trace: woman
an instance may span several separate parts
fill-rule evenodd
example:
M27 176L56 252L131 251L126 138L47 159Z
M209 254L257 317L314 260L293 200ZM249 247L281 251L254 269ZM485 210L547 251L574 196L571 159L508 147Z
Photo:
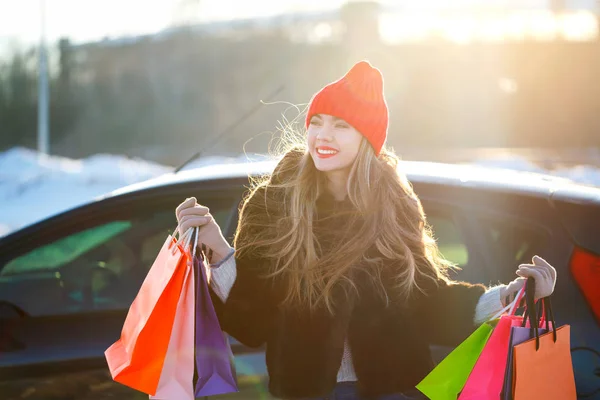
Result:
M427 224L422 207L411 186L397 171L398 158L384 147L388 125L388 111L383 91L383 80L379 71L364 61L355 65L345 76L321 89L311 100L306 118L306 142L288 151L270 176L255 185L243 204L232 250L208 210L190 197L176 209L180 232L200 226L199 241L207 248L211 274L211 287L223 304L216 304L223 329L249 347L266 344L266 358L272 395L283 398L405 399L422 398L414 387L433 367L429 344L457 345L480 324L502 309L508 299L521 288L525 277L536 278L537 298L545 297L553 292L556 276L555 269L539 257L534 257L533 264L521 265L516 273L521 276L509 284L490 288L450 280L446 274L451 265L440 256Z

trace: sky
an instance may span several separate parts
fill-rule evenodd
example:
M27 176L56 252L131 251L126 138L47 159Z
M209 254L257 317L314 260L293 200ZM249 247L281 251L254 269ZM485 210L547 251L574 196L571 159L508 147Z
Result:
M177 19L178 11L187 10L187 15L197 15L199 20L218 20L273 15L288 12L310 11L336 8L349 0L144 0L0 0L0 53L11 46L38 43L41 30L41 5L46 4L46 36L51 43L62 37L68 37L75 43L99 40L105 37L115 37L157 32L172 25ZM417 0L413 1L381 0L379 2L397 5L400 4L406 9L426 8L430 10L449 6L467 8L475 4L482 5L481 0ZM524 7L543 8L548 7L550 0L485 0L485 7ZM597 7L600 2L593 0L565 0L565 4L570 8L581 8L588 9Z
M107 36L115 36L155 32L170 26L176 19L179 10L189 10L189 14L195 14L206 20L241 18L262 15L271 15L289 11L298 11L325 8L333 8L342 4L344 0L293 0L283 1L261 0L83 0L0 0L0 37L5 41L14 40L25 43L38 41L40 35L41 17L41 4L46 3L46 31L48 39L53 41L60 37L68 36L75 42L95 40Z

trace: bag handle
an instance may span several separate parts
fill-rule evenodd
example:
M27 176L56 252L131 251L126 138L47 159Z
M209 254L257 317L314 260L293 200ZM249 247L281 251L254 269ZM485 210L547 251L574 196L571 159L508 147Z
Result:
M548 321L546 317L546 309L545 305L543 301L537 300L538 301L534 301L536 309L536 315L540 315L539 322L536 326L541 327L545 324L544 323L546 324L546 328L548 328ZM528 318L528 309L525 305L524 310L523 319L524 321L521 326L524 328Z
M535 282L533 278L528 278L526 282L526 293L525 297L527 310L523 320L523 325L528 319L530 323L530 336L535 337L536 341L536 352L539 348L539 336L537 311L534 297L535 291Z
M171 236L179 241L183 240L183 238L187 235L191 233L192 232L190 232L192 228L189 228L185 233L181 234L179 225L177 225L172 234L171 235ZM178 235L180 237L177 239Z
M544 298L543 299L543 304L545 308L545 313L547 313L548 314L550 318L546 318L545 324L546 326L546 330L549 331L552 329L553 335L553 341L555 342L557 341L556 324L552 307L551 302L551 298L552 297L548 296ZM549 326L549 322L553 325Z
M195 237L192 257L195 257L196 249L199 244L198 234L199 236L199 227L192 227L187 230L182 236L177 239L177 235L179 234L179 226L177 226L173 232L172 237L176 239L178 243L183 243L182 246L185 249L187 249L191 242L191 238ZM202 251L204 254L208 253L208 259L212 258L212 249L208 248L202 243Z
M501 317L504 313L508 311L508 315L511 316L515 315L516 310L517 306L523 298L525 290L525 285L523 285L523 286L516 295L514 300L499 311L499 312L489 319L489 321L492 321L496 319Z
M196 255L196 249L198 246L199 227L195 227L193 230L194 238L194 244L192 252L192 263ZM190 230L191 232L191 229Z
M540 342L539 340L540 336L538 327L541 323L541 319L538 319L534 295L535 293L535 280L532 278L528 278L525 286L527 287L525 296L528 315L524 318L523 322L524 324L528 316L530 324L531 335L536 338L536 351L539 350ZM550 298L550 296L544 297L546 298L541 299L543 308L541 314L545 316L546 331L550 331L550 323L552 323L553 341L557 342L556 324Z
M189 229L178 238L176 237L179 231L179 227L177 227L172 235L172 237L177 241L175 242L183 248L183 249L187 249L193 236L193 228ZM170 253L175 254L176 250L179 247L174 245ZM196 235L196 239L197 241L197 237Z
M525 294L526 289L526 285L522 285L524 286L519 290L515 299L511 304L509 315L513 316L516 312L516 310L518 307Z
M183 241L192 231L192 228L189 228L185 233L181 234L180 233L179 225L172 231L174 232L170 235L174 238L179 242Z
M540 316L536 325L536 326L541 327L545 325L547 331L550 331L550 322L552 322L552 327L553 329L555 324L553 312L551 304L550 297L547 297L540 300L534 300L536 315ZM528 308L529 307L525 306L524 319L522 327L524 327L529 314L528 313ZM535 288L535 282L530 284Z

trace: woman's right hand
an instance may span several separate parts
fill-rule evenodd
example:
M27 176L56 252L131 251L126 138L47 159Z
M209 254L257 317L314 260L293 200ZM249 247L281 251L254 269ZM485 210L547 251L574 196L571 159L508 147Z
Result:
M220 228L210 213L208 208L197 203L197 200L194 196L183 201L176 209L176 215L178 223L178 228L180 236L192 228L199 227L198 242L205 245L213 251L212 262L217 262L227 254L231 248L223 236Z

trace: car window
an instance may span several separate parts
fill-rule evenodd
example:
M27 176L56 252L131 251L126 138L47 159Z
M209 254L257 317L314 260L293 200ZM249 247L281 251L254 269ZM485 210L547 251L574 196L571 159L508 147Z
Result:
M531 257L539 251L544 241L544 233L522 221L515 221L506 217L472 214L474 223L467 227L468 218L461 218L464 214L449 209L442 211L435 209L426 215L428 222L432 229L441 254L446 259L456 264L460 269L451 274L452 278L475 283L489 284L493 280L505 281L514 279L514 271L519 263L531 262Z
M458 227L451 217L439 215L430 215L427 219L433 231L439 250L443 257L461 267L465 266L468 262L469 258L469 254L465 240Z
M487 228L491 242L496 249L501 250L504 255L503 258L513 262L519 262L524 260L527 255L531 253L534 246L538 241L538 236L533 231L516 226L512 226L509 224L486 224L485 220L483 225Z
M531 263L532 258L535 254L543 251L543 246L547 238L546 232L523 221L519 221L506 218L501 219L484 216L477 219L481 237L488 241L488 258L493 267L498 273L498 279L505 281L514 279L517 266L522 263Z
M98 310L125 309L129 307L163 243L176 227L174 208L168 207L146 215L105 221L96 226L68 235L51 243L45 244L8 262L0 272L0 301L6 301L17 306L32 316L61 315ZM230 202L221 201L210 206L212 215L223 230L233 210L234 200Z
M92 250L108 242L114 237L127 230L132 226L130 221L116 221L110 223L101 225L66 237L48 245L40 247L28 253L9 262L0 272L0 276L37 272L52 270L58 270L63 266Z

